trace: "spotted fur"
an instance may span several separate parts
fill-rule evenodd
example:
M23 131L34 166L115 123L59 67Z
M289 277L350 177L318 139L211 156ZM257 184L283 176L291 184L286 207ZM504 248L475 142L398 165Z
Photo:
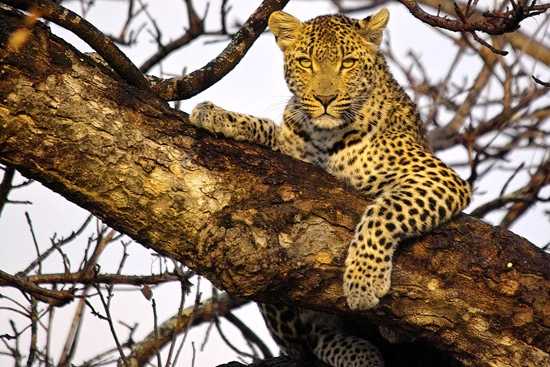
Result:
M332 367L383 367L384 363L381 355L377 348L365 339L346 334L340 319L336 316L310 310L300 309L286 306L261 304L259 306L268 327L277 343L286 354L295 359L306 361L313 359L319 359Z
M423 126L414 104L394 79L378 49L390 14L384 9L362 21L340 15L320 16L304 23L284 12L275 12L270 16L269 25L284 55L285 79L293 95L285 109L282 126L275 125L272 121L227 111L208 102L197 105L190 118L192 123L235 139L263 144L299 159L318 165L373 198L358 224L346 258L343 285L349 307L353 309L368 309L376 306L390 288L393 253L398 243L405 238L425 233L462 210L470 201L470 186L432 153L425 138ZM324 348L313 345L312 349L317 356L333 366L355 366L340 359L323 358Z

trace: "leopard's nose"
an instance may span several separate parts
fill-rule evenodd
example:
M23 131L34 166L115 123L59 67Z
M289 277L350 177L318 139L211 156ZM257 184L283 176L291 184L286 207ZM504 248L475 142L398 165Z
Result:
M337 95L336 94L332 94L330 95L314 95L314 98L322 104L325 109L330 105L330 103L334 101L337 97Z

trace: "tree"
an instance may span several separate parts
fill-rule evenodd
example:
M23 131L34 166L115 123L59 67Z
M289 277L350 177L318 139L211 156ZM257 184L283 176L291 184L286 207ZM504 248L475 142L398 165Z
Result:
M419 352L429 360L418 360L421 366L441 364L539 366L550 364L550 279L549 254L506 230L536 204L548 202L543 189L550 183L549 155L533 163L500 166L526 148L538 154L548 149L548 82L532 74L524 57L550 65L550 49L538 40L537 30L525 33L517 30L521 21L533 15L543 20L548 5L523 2L482 14L473 5L442 2L439 10L450 16L431 15L418 6L435 6L435 1L400 1L416 17L456 43L456 55L444 81L435 85L414 52L411 67L388 51L388 56L403 73L426 121L435 151L463 147L460 165L470 167L473 186L479 188L490 175L512 168L496 197L421 238L403 245L396 262L391 293L376 310L353 314L346 308L341 289L342 264L355 224L368 200L317 168L255 146L217 138L186 124L187 115L166 103L195 95L221 79L237 64L265 28L268 15L288 2L266 0L234 34L227 24L227 0L220 3L221 23L219 31L209 31L190 0L186 0L188 29L180 38L164 45L159 20L151 19L159 50L138 69L115 44L137 45L137 35L129 30L139 13L147 14L147 5L128 0L128 17L119 36L110 38L79 16L50 1L1 1L0 159L5 170L0 188L0 206L8 205L15 171L39 182L86 209L119 232L177 262L162 274L133 276L103 272L95 265L103 250L121 235L102 226L89 241L90 254L76 271L68 266L65 273L49 274L40 271L40 262L77 236L88 225L89 219L69 237L58 239L26 269L13 275L0 270L0 284L18 288L29 303L22 306L28 318L28 328L2 333L2 342L17 364L25 356L27 364L49 364L51 358L36 341L43 319L68 302L76 302L79 317L87 306L113 329L115 356L127 365L142 365L156 357L160 366L160 348L170 344L168 361L180 354L173 341L196 324L223 316L239 327L247 339L269 356L262 341L230 312L248 300L268 302L287 301L301 306L343 314L372 335L380 325L385 337L400 343L390 344L378 335L370 336L381 343L390 365L411 365L409 358ZM150 298L150 288L157 283L179 280L183 294L193 273L201 274L226 293L180 311L136 344L131 336L125 341L118 338L109 306L118 283L140 285L144 295ZM144 73L194 39L214 33L231 39L224 51L205 67L176 78L147 78ZM97 55L84 55L36 21L40 17L73 31L97 50ZM467 51L483 62L472 83L460 86L448 82ZM81 322L76 317L57 365L69 365L73 358ZM349 14L379 6L384 2L353 2L355 9L335 0L334 7ZM497 228L478 220L497 210L505 210ZM17 349L21 338L30 338L28 353ZM515 56L502 57L509 43L515 50ZM524 174L524 183L511 190L518 176ZM97 356L89 365L102 364L104 356ZM265 363L291 364L296 362L281 359ZM97 310L90 301L93 297L102 308ZM500 94L488 89L490 85L498 86ZM89 3L82 2L84 14Z

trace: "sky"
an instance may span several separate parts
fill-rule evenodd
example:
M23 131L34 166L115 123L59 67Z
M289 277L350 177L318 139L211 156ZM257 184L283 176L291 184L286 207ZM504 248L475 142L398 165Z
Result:
M227 109L273 119L279 121L284 107L290 95L283 80L282 57L271 34L263 34L246 56L232 72L211 88L181 104L182 109L189 112L195 104L207 100ZM25 188L14 191L10 200L30 200L33 205L8 205L0 218L0 269L13 274L25 267L36 255L24 212L31 216L40 251L50 247L50 237L66 235L85 220L87 212L35 182ZM442 78L450 63L452 50L449 40L436 34L430 28L416 20L401 6L392 4L390 21L388 27L392 50L399 57L405 58L411 46L428 67L430 75L436 81ZM180 365L191 366L193 342L197 350L195 366L213 366L236 359L236 354L226 347L215 330L211 331L204 352L198 352L208 329L206 325L192 330L183 349ZM217 55L225 46L227 41L218 37L202 38L176 53L162 64L164 74L180 74L184 69L191 71L201 67ZM140 322L134 339L138 340L150 331L153 325L151 305L136 287L133 291L124 291L117 294L113 300L112 313L115 319L129 323ZM82 338L74 362L79 363L114 345L106 323L87 312L84 322ZM149 2L148 11L157 20L163 31L163 40L167 41L180 35L186 20L184 1L174 0L163 0ZM89 12L88 19L103 31L117 34L126 10L123 2L109 1L96 6ZM124 270L125 274L146 274L160 266L159 261L150 251L133 242L128 248L130 256ZM518 223L512 230L538 245L543 245L549 241L548 231L540 230L549 227L547 219L535 212ZM179 305L179 285L174 283L155 288L153 293L157 303L159 320L164 320L176 312ZM55 317L52 355L57 359L74 311L74 305L69 305L57 310ZM291 1L285 10L304 20L318 15L335 12L325 1ZM124 52L139 66L157 48L146 30L140 34L140 48L123 48ZM235 312L265 340L270 339L255 305L249 305ZM258 5L259 1L231 1L230 26L236 21L243 21ZM122 246L116 244L107 248L100 261L102 271L114 272L122 255ZM474 56L465 61L456 79L470 81L480 68L480 63ZM86 240L86 236L66 249L74 268L81 261ZM488 200L487 195L494 192L494 183L503 179L496 176L480 189L470 208ZM54 32L83 51L90 51L89 47L69 32L52 25ZM54 254L44 265L44 272L60 271L60 258ZM463 152L453 149L440 155L446 161L457 161ZM7 311L0 309L0 333L9 329ZM232 340L238 340L239 332L223 322L223 329ZM524 151L520 158L528 162L538 162L542 157ZM219 20L215 16L208 18L207 29L217 29ZM201 291L205 300L210 292L208 282L202 281ZM16 291L1 288L0 292L21 299ZM210 13L217 14L219 1L211 1ZM117 330L123 340L128 331L118 323ZM204 12L206 2L196 1L199 14ZM18 325L26 325L24 319L14 316ZM70 2L74 10L80 11L79 2ZM534 70L548 72L543 66L535 65ZM193 302L194 293L187 297L187 306ZM275 351L275 343L271 340L268 345ZM528 26L536 26L536 20L530 20ZM151 73L157 74L161 71L157 66ZM0 355L0 365L8 361ZM247 350L247 346L240 342L238 347ZM143 15L136 24L147 21ZM469 172L463 169L462 176L467 177ZM495 221L497 214L488 218ZM24 181L19 175L16 182ZM97 225L93 221L90 230Z

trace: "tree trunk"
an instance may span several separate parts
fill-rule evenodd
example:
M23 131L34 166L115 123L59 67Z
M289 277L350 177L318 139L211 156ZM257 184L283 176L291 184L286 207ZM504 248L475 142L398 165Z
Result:
M347 245L367 200L318 168L262 148L213 137L186 124L187 115L171 109L157 97L125 84L111 71L82 54L41 26L34 27L29 41L17 52L7 47L7 39L21 24L20 16L0 9L0 161L35 179L103 219L106 223L146 246L180 261L231 294L260 301L287 300L303 307L350 314L341 290L342 274ZM409 335L448 351L467 366L550 366L550 256L517 235L463 215L421 238L402 245L395 259L392 289L376 309L354 315Z

